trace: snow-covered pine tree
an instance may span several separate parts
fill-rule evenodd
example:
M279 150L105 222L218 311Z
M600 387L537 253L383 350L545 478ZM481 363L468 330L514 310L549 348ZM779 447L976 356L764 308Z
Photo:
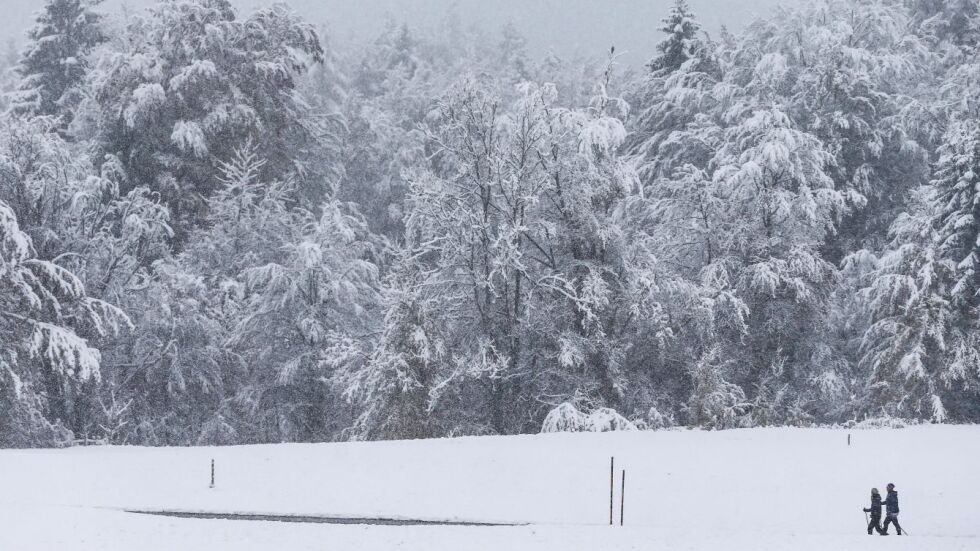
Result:
M498 62L503 74L499 76L506 82L516 84L530 79L532 75L527 52L526 38L522 35L513 22L508 22L501 29L500 41L497 50L500 57Z
M947 363L941 373L941 378L948 392L943 408L951 413L954 418L968 418L977 413L977 398L980 394L980 186L980 124L975 117L964 117L953 121L946 135L945 143L939 150L940 155L934 179L931 184L935 191L936 211L933 225L937 234L937 256L954 268L948 294L952 311Z
M440 434L432 413L437 385L447 374L450 367L449 352L445 347L437 322L442 317L436 309L439 302L425 285L417 264L408 254L403 254L385 284L384 297L385 316L382 334L368 361L345 378L345 396L361 410L352 428L352 437L356 439L409 439L433 437Z
M311 150L306 160L307 170L311 170L327 182L330 195L335 195L340 189L345 177L345 149L349 140L348 107L350 103L350 84L345 67L341 66L341 56L331 39L325 27L318 33L323 53L321 62L313 65L298 86L302 99L310 104L309 118L316 129L319 140L318 147Z
M951 338L957 322L952 305L948 297L956 266L937 255L937 233L933 224L936 205L934 188L926 186L916 192L907 212L900 215L891 228L892 243L880 257L861 250L844 261L847 270L856 272L864 286L856 293L868 321L860 342L862 374L867 378L860 405L865 414L929 419L941 423L949 418L946 381L951 362Z
M78 104L83 93L82 87L89 68L88 56L95 47L107 40L101 26L101 16L93 10L102 0L47 0L43 8L38 12L35 25L28 33L28 43L17 68L21 80L18 91L13 95L10 108L14 113L55 117L58 122L56 128L61 131L66 130L74 118L73 110Z
M658 46L658 55L648 63L649 73L636 86L629 99L637 111L626 146L639 172L644 192L658 179L672 177L674 171L689 163L702 168L710 157L710 151L690 141L673 135L691 129L692 138L710 141L713 134L707 129L709 121L705 117L717 103L715 88L722 78L721 66L716 56L716 46L700 34L700 27L684 0L677 0L662 30L668 35Z
M970 311L980 306L977 295L980 290L980 191L977 186L980 181L980 125L976 119L967 118L953 122L946 135L945 143L939 150L940 158L937 164L936 177L932 183L936 193L937 210L935 224L938 235L938 254L956 267L956 276L950 297L955 307L963 309L967 319L975 318Z
M683 411L691 424L708 423L707 418L697 413L707 408L708 394L697 389L703 374L695 366L718 366L716 361L706 356L717 350L723 335L738 335L745 330L746 306L726 280L713 278L713 272L702 271L723 257L724 220L730 207L714 181L712 159L725 140L722 102L727 91L718 45L709 42L684 1L676 3L662 29L666 35L649 67L652 71L643 78L630 98L638 115L633 121L626 144L640 177L640 189L626 200L635 242L645 243L660 264L657 300L664 308L663 316L674 335L662 352L645 340L633 348L635 358L658 384L647 389L644 399L670 408L672 416ZM718 371L712 381L735 375Z
M816 137L798 129L769 93L782 80L784 65L779 56L764 56L756 68L756 79L747 87L751 95L736 102L741 108L728 110L730 126L712 164L718 167L713 176L718 195L728 200L728 213L721 219L722 254L702 272L716 282L728 282L748 308L747 335L737 337L736 349L727 352L739 358L738 384L760 389L749 396L763 398L767 386L789 384L796 393L791 399L805 400L812 394L804 389L818 388L834 394L840 390L840 359L835 358L827 337L827 301L836 284L837 268L823 259L819 252L826 236L835 230L835 221L849 208L846 194L835 189L834 181L827 172L834 160Z
M657 45L658 55L648 63L649 70L656 75L665 76L679 69L692 58L701 55L699 51L704 45L699 35L701 28L688 4L687 0L675 0L668 15L662 20L663 25L659 30L668 35Z
M861 364L869 382L865 411L940 421L976 418L980 375L977 321L978 317L976 260L980 223L975 177L980 167L980 128L976 123L980 100L974 83L980 71L971 56L977 42L965 32L965 22L975 18L978 8L975 2L957 2L933 6L918 2L913 12L923 33L942 58L943 77L929 107L941 130L931 182L918 191L891 227L891 243L877 255L862 250L847 260L853 266L864 266L858 293L867 319L861 344Z
M743 37L732 60L743 59L729 72L734 83L750 82L758 66L749 62L754 51L780 55L785 67L780 88L776 94L794 125L817 138L834 161L825 168L836 189L845 194L848 206L819 246L820 258L836 265L852 251L864 248L879 250L892 240L887 231L899 213L906 208L910 191L929 179L929 160L936 124L929 95L930 69L938 62L925 41L908 32L911 25L907 10L900 3L867 1L845 2L826 0L790 10L777 10L774 17L754 23ZM823 326L832 333L825 336L821 364L834 364L834 373L813 374L818 387L825 390L815 403L821 418L839 420L866 410L849 396L861 395L867 371L862 352L852 344L859 341L865 326L863 322L846 323L864 315L853 295L849 270L847 279L829 295L829 316ZM770 400L781 395L779 387L768 390Z
M774 17L753 24L739 48L743 57L753 50L782 54L786 66L784 90L787 114L802 128L818 137L835 162L828 170L839 190L860 193L851 212L840 221L839 232L829 238L823 254L835 264L849 251L864 247L879 248L887 241L887 228L904 205L908 192L928 179L928 150L916 140L920 130L911 124L905 111L921 109L915 98L919 84L929 78L927 67L936 61L923 41L909 33L910 21L907 11L897 2L822 0L791 10L778 10ZM746 73L735 79L751 78ZM746 64L741 73L752 69Z
M30 446L59 444L73 436L65 427L70 421L65 403L52 403L47 397L63 396L83 383L100 377L101 354L88 341L77 334L82 328L98 336L107 336L129 325L129 320L121 310L107 303L87 296L82 281L58 263L37 259L30 238L20 230L15 213L8 204L0 199L0 344L0 401L5 413L0 420L0 443L5 446Z
M749 413L753 406L747 401L745 391L739 386L728 381L733 374L729 371L735 368L733 359L723 357L724 352L720 346L715 346L703 354L691 369L692 393L687 399L683 410L691 426L713 429L722 429L735 428L753 423Z
M158 408L142 407L158 396L147 392L165 349L160 342L147 340L155 329L154 322L167 323L173 321L169 314L160 314L170 300L163 292L163 280L154 267L171 261L170 243L173 233L169 224L169 213L156 196L143 185L120 196L118 161L108 159L97 176L90 177L74 197L71 212L76 224L72 225L71 252L64 259L83 278L90 293L123 309L134 323L132 330L102 341L102 381L92 399L90 426L84 428L90 437L104 437L115 443L167 443L166 438L154 439L140 429L153 425L149 418L164 419L162 401Z
M239 441L277 441L283 436L260 424L259 410L262 369L253 369L243 351L227 345L234 329L248 313L243 271L284 258L284 246L299 230L301 220L289 210L293 189L289 183L261 181L260 174L265 163L257 156L256 147L248 141L226 162L221 163L221 187L211 196L205 225L193 231L184 251L175 258L166 258L154 264L147 294L156 297L152 307L135 314L141 321L140 331L130 346L131 357L149 360L127 362L120 369L122 379L131 380L135 368L146 375L132 382L132 413L156 420L171 414L167 424L145 422L140 438L160 443L196 442L218 444ZM177 432L170 425L179 425L183 432Z
M306 441L326 439L347 427L352 420L341 396L344 375L364 365L374 341L379 300L379 267L383 252L361 217L351 205L332 200L322 205L320 217L300 211L298 231L283 242L276 258L244 269L239 277L244 295L242 320L232 328L228 344L241 354L254 375L261 396L257 407L263 426L274 423L278 432L275 438Z
M261 9L244 18L238 18L229 0L165 0L158 4L147 19L135 19L128 29L124 49L107 55L90 79L99 108L99 153L112 154L124 162L128 183L144 182L163 197L171 212L178 239L184 238L206 213L206 198L218 187L219 161L230 158L236 148L250 136L263 136L257 143L261 157L267 160L262 176L268 180L283 179L292 173L297 181L297 196L305 207L314 211L329 192L328 179L319 177L317 167L304 163L321 144L316 119L309 117L309 107L297 93L297 78L324 55L314 28L282 4Z
M118 161L106 159L98 173L93 170L83 143L70 143L53 131L58 122L50 117L7 117L0 125L0 198L17 214L20 230L29 236L37 259L54 261L77 276L84 286L89 297L115 304L134 320L135 329L118 334L101 335L88 324L78 327L79 336L92 342L102 353L102 384L65 385L46 391L49 408L60 410L64 424L77 434L99 435L100 412L97 404L101 394L114 391L118 362L132 363L123 350L140 333L144 296L141 291L150 279L150 264L169 255L169 240L172 235L167 211L144 186L120 196Z
M413 164L420 152L418 127L439 92L429 79L431 71L417 71L423 60L419 58L416 40L407 27L398 27L390 22L379 37L359 56L351 61L350 95L344 111L348 129L344 143L344 178L338 189L338 199L357 203L375 232L397 240L403 233L403 205L408 186L403 177L404 170Z

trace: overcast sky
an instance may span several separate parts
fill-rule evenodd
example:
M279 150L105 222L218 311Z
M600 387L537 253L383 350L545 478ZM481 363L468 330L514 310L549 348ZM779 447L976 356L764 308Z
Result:
M436 25L455 4L465 23L475 23L494 30L510 20L527 36L533 55L543 55L550 50L562 54L602 55L612 44L627 55L621 60L627 64L640 65L650 57L661 35L656 29L673 0L286 0L288 4L317 24L328 24L335 39L357 39L376 35L389 15L414 27ZM688 0L709 32L716 31L724 24L735 30L777 5L798 0ZM44 0L0 0L4 16L0 19L0 37L14 37L21 43L24 31L30 24L33 13L44 4ZM154 0L106 0L102 9L107 12L118 11L123 3L139 11L152 4ZM242 14L274 0L233 0Z

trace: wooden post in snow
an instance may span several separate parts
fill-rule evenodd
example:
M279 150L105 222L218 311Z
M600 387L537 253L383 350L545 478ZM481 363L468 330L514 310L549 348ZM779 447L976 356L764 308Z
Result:
M215 461L213 458L211 461L211 475L210 488L214 488L215 486Z
M609 524L612 526L614 523L614 457L611 457L610 468L610 509Z
M624 522L624 515L625 493L625 468L622 472L621 483L621 510L620 525L623 526Z

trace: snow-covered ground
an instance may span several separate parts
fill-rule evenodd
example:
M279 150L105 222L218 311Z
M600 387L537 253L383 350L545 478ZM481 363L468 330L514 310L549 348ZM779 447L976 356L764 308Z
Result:
M406 442L252 446L217 448L77 448L66 450L0 451L0 550L97 550L101 551L184 550L420 550L430 551L555 549L730 550L838 550L865 549L980 550L980 516L976 512L980 491L980 427L928 426L895 430L851 431L851 446L844 430L762 429L719 432L682 431L492 437ZM126 513L124 509L267 513L528 523L511 527L325 525L251 521L179 519ZM883 489L888 481L897 484L902 507L901 521L912 536L867 537L863 512L871 485ZM617 468L617 523L619 470L627 469L625 527L609 527L609 457L615 455ZM208 488L210 459L216 459L217 487Z

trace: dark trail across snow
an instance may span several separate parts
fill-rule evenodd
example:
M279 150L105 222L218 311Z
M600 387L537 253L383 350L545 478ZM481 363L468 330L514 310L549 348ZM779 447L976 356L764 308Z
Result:
M303 523L336 524L351 524L393 526L484 526L488 527L503 526L521 526L525 524L511 523L498 523L463 521L428 520L408 519L374 518L361 518L299 515L280 515L266 514L202 512L137 510L126 510L127 513L183 518L252 521L261 521Z

